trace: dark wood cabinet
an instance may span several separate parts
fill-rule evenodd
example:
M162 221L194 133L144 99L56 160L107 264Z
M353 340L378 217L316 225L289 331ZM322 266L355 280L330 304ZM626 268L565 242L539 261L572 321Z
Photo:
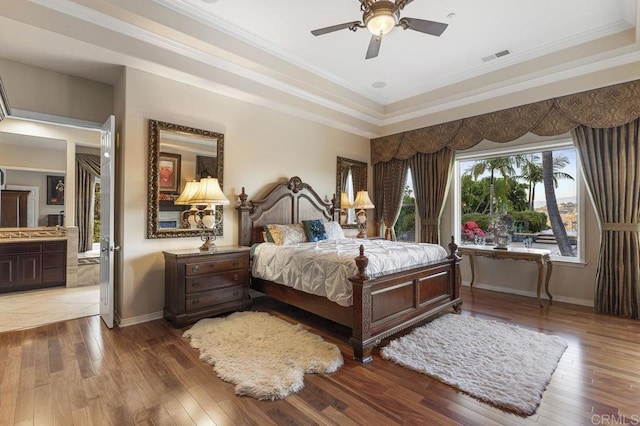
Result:
M0 227L27 227L27 202L30 191L10 190L0 190Z
M12 292L57 286L64 286L66 282L66 240L58 240L54 241L26 242L13 242L0 243L0 293Z
M249 247L235 246L220 246L215 251L204 253L192 250L164 251L165 265L165 299L164 318L175 327L182 327L199 319L237 310L249 308L251 303L249 295Z

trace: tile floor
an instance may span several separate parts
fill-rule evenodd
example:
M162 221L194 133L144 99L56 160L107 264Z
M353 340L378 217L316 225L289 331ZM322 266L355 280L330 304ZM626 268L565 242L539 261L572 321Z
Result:
M34 327L45 324L99 314L100 286L96 285L71 288L56 288L14 293L0 294L0 332Z

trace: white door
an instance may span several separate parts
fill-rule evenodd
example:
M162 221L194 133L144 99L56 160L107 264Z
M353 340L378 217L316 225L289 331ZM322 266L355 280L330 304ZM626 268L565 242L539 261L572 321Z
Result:
M112 328L114 321L114 253L119 250L119 246L114 245L114 173L115 163L114 159L115 153L115 116L110 116L101 129L101 152L100 185L101 194L100 219L100 315L108 328Z

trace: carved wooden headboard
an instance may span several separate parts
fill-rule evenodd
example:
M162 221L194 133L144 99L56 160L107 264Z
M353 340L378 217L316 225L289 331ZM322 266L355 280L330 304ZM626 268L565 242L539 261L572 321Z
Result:
M239 213L239 244L249 246L254 243L263 241L263 226L267 224L286 224L299 223L303 220L319 219L332 220L332 204L324 202L309 184L303 183L299 177L295 176L286 182L277 184L268 194L265 198L258 200L252 200L247 204L247 195L243 187L240 196L240 204L237 208Z

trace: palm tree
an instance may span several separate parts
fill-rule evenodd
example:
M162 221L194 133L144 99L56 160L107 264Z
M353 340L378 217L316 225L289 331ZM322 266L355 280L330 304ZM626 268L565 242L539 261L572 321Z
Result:
M544 184L547 209L553 232L562 256L573 256L573 251L571 246L559 211L555 194L555 188L557 185L557 180L554 176L554 160L552 151L543 151L542 156L543 180ZM565 157L565 161L564 165L568 164L568 158ZM564 174L572 179L571 175Z
M529 187L529 209L534 211L535 201L535 187L537 183L542 183L544 174L543 168L540 162L540 156L533 154L522 156L523 162L521 166L521 174L515 177L525 180ZM554 186L557 188L559 179L566 179L575 180L571 175L561 171L570 162L567 156L561 153L556 153L552 155L552 178Z
M543 172L542 167L540 164L540 157L534 154L523 155L524 162L521 168L521 174L517 176L517 177L526 181L528 185L528 204L530 210L534 210L535 190L536 184L543 181Z
M504 180L506 189L508 189L508 182L507 178L515 174L515 166L519 166L522 161L522 156L516 156L500 157L476 161L469 167L465 170L465 174L471 174L475 180L476 179L487 171L490 175L490 186L489 215L493 217L494 211L494 205L495 191L494 187L495 179L495 171L499 172Z

